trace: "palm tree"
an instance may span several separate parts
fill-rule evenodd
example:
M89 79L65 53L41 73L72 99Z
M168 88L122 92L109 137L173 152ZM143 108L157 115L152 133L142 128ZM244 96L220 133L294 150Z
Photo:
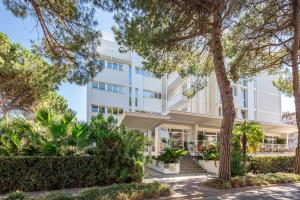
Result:
M263 130L261 126L258 122L252 121L246 121L246 119L243 123L239 123L235 125L235 127L233 131L234 138L241 141L242 145L242 149L244 162L246 162L247 144L249 144L249 147L256 149L258 144L263 140L264 134Z
M73 153L80 144L82 144L81 140L85 137L87 125L82 122L77 122L76 118L76 114L73 110L68 110L60 114L51 111L51 109L44 107L45 108L40 108L35 111L35 118L38 131L42 134L43 138L43 142L42 147L43 153L47 155L57 155L66 153L68 154Z

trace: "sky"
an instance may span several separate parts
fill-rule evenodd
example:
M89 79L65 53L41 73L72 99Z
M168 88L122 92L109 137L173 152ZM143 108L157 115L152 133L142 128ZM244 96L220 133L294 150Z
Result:
M25 47L30 48L31 42L29 41L38 39L42 37L42 31L36 28L36 22L33 18L29 17L24 19L18 18L14 16L0 3L0 32L7 34L10 40L19 43ZM69 107L76 111L78 119L86 121L86 109L87 105L86 100L86 87L67 83L63 83L59 88L59 94L65 97L68 101ZM113 34L111 28L114 24L113 15L110 13L98 10L95 16L99 24L97 28L102 32L104 38L113 38ZM294 102L293 98L289 98L282 95L282 110L283 112L287 111L294 112Z

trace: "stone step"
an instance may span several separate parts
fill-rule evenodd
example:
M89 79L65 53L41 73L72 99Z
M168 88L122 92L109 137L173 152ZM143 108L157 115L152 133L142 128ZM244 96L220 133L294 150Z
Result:
M190 155L187 155L183 157L180 161L180 173L200 173L205 171L195 162L197 161L194 161Z

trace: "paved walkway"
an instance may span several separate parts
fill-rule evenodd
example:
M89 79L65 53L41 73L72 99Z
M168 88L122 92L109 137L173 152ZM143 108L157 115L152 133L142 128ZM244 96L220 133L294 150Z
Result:
M195 199L218 200L218 199L225 200L300 200L300 183L288 184L277 185L273 185L262 187L252 187L223 190L207 187L204 182L215 177L216 176L208 173L194 174L165 175L164 175L147 170L148 172L148 178L145 179L144 182L150 182L157 181L165 183L170 185L173 191L172 195L170 197L160 198L162 200L170 200Z

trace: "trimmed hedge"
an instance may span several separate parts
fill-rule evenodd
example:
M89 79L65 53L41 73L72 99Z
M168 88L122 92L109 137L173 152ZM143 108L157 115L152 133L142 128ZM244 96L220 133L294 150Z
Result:
M140 181L139 170L133 159L126 159L120 160L118 164L105 162L105 159L94 156L67 156L59 157L53 156L49 157L39 156L29 156L27 157L0 157L0 193L6 193L17 190L22 191L31 191L48 190L68 188L84 187L88 187L100 185L106 185L114 183L137 181Z
M268 173L287 172L293 172L293 168L294 156L255 156L257 157L252 157L250 160L249 170L254 172L255 173L265 174Z

